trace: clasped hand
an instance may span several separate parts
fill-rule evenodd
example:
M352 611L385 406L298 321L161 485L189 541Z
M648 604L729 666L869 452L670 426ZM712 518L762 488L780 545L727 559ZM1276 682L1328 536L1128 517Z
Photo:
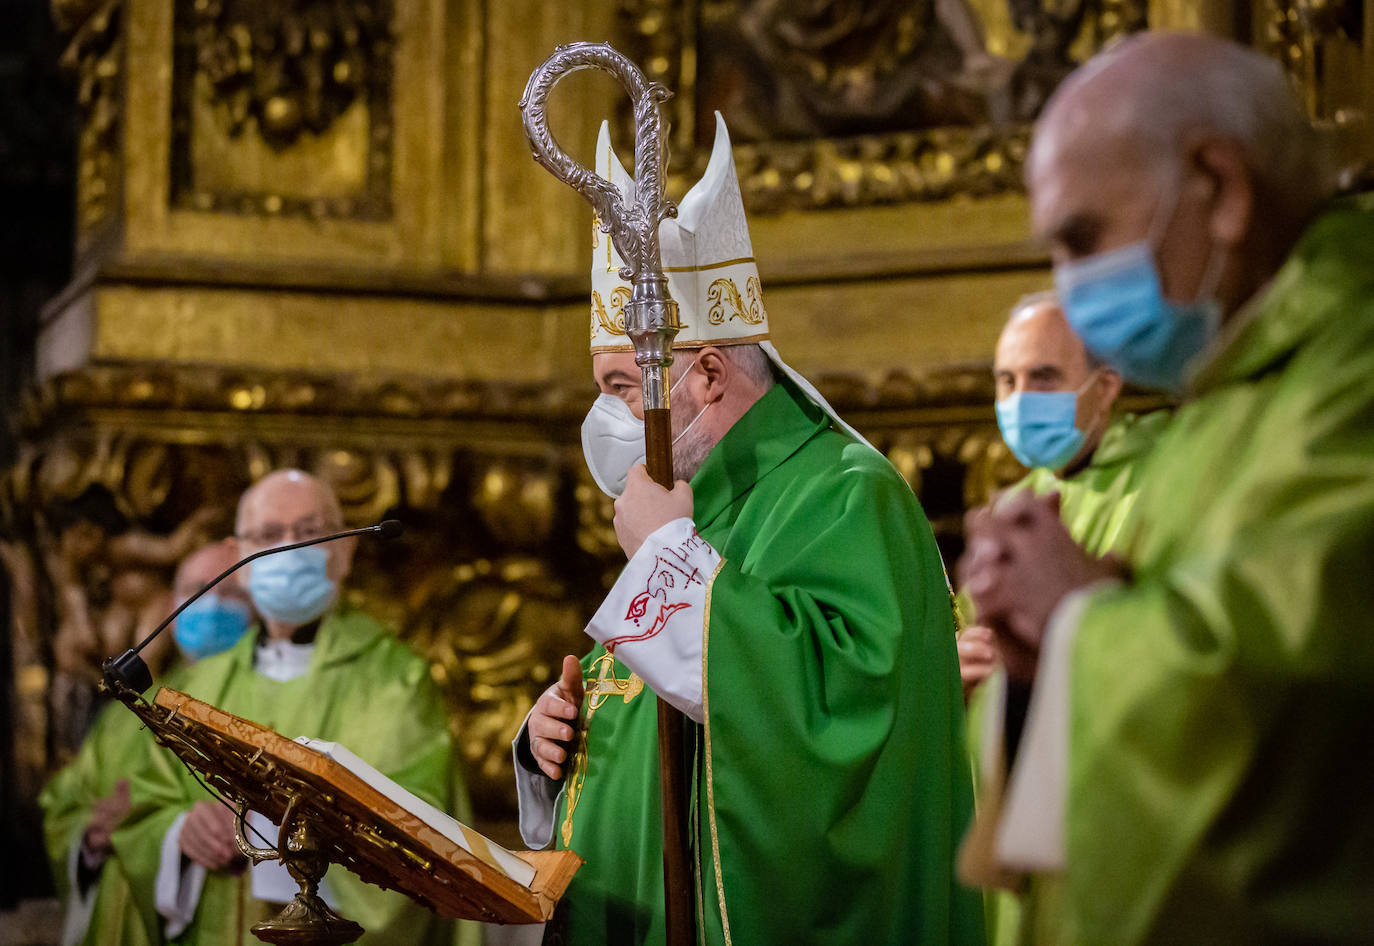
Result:
M1038 497L1025 491L971 511L966 518L966 550L957 567L960 585L974 602L979 623L990 627L1009 677L1027 682L1033 679L1045 629L1051 615L1066 595L1104 579L1124 577L1124 569L1118 561L1092 557L1075 543L1060 518L1058 494Z
M96 800L92 806L91 818L83 835L82 842L85 854L91 861L102 862L113 852L112 836L131 808L129 779L120 779L116 783L111 794Z
M220 803L209 801L198 801L189 810L180 835L180 850L185 857L209 870L237 872L246 867L247 861L235 842L234 824L235 814Z

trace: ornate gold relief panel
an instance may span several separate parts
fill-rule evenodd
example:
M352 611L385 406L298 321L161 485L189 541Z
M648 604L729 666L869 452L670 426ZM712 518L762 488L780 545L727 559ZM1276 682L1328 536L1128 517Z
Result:
M1145 0L1074 0L1052 4L1010 3L1005 10L990 0L834 0L822 3L795 3L788 0L632 0L624 4L627 31L649 76L673 89L672 169L682 175L701 170L714 132L713 111L720 110L730 126L746 201L755 212L945 199L955 195L986 195L1018 189L1028 124L1059 80L1082 58L1120 34L1145 27Z
M1331 140L1342 186L1351 189L1374 187L1374 0L1260 0L1253 5L1253 29L1260 44L1284 65L1310 114Z
M54 0L57 15L72 37L67 57L79 79L82 108L81 253L166 266L169 279L178 274L169 257L262 265L303 260L346 267L433 272L444 258L459 266L472 262L472 247L445 247L440 218L455 207L441 195L446 85L459 79L446 73L448 4L441 0L128 0ZM91 235L103 224L112 225L117 244L97 243ZM459 167L458 176L473 176L477 169Z
M254 0L176 0L173 13L172 128L170 151L171 202L177 207L233 213L384 220L390 216L393 151L392 0L292 0L267 4Z
M54 3L54 16L60 26L71 30L71 37L61 63L75 79L78 131L76 232L79 253L94 242L116 214L122 192L120 151L124 103L123 87L125 50L122 3L117 0L102 3L77 0L60 0Z

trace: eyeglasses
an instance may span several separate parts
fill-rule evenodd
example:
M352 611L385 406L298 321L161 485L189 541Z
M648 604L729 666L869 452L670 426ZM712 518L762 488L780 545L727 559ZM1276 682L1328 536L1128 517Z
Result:
M265 548L319 538L340 528L339 524L323 517L314 515L304 517L289 525L282 523L269 522L253 532L246 532L237 536L240 542L252 546Z

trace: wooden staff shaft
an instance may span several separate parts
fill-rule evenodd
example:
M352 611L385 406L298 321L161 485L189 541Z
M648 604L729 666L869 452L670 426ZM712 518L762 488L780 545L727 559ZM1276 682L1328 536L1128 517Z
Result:
M682 713L661 698L657 704L664 869L667 946L693 946L697 943L696 920L693 903L693 879L692 851L687 838L687 801L689 788L685 764L685 720ZM670 411L666 409L649 409L645 411L646 464L649 475L660 485L671 490L673 483L672 444Z
M666 489L671 489L673 484L672 443L670 409L645 409L645 438L647 471L653 480Z

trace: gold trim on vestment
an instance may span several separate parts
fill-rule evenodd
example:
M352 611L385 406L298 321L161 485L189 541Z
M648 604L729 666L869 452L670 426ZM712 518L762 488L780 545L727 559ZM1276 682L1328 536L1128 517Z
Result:
M725 562L723 557L713 572L707 584L702 640L702 703L705 738L705 759L707 794L707 805L712 855L725 946L732 946L732 941L724 891L714 799L714 787L711 742L711 719L709 709L708 673L709 633L711 614L711 601L714 582Z
M764 332L744 337L731 337L716 339L708 338L684 341L673 345L673 351L684 351L707 347L723 347L747 344L754 344L770 339L770 333ZM593 355L601 353L614 352L630 352L635 351L633 345L629 343L602 345L592 345L590 351Z
M592 717L605 701L614 696L621 696L625 704L630 703L644 688L642 679L632 672L629 677L622 680L614 675L615 657L609 652L603 654L591 663L587 672L595 674L584 679L584 696L585 708L578 734L577 745L567 777L565 792L565 815L559 832L565 848L570 847L573 830L573 817L584 787L589 761L589 736Z
M700 730L693 729L692 778L690 784L692 788L691 810L691 828L694 841L692 862L694 883L696 922L698 937L698 946L706 946L706 934L704 926L704 895L702 882L699 784L700 786L701 744Z
M663 267L662 272L667 273L681 273L706 271L735 265L755 263L755 257L745 257L708 264L677 267Z

